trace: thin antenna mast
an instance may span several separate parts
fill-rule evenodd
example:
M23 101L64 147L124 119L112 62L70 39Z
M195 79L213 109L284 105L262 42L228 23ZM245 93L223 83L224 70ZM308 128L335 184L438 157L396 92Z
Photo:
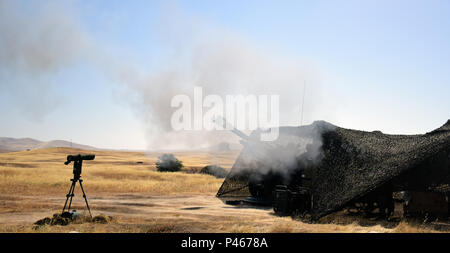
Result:
M306 80L304 80L303 98L302 99L301 115L300 127L301 126L303 125L303 119L304 103L305 98L306 86Z

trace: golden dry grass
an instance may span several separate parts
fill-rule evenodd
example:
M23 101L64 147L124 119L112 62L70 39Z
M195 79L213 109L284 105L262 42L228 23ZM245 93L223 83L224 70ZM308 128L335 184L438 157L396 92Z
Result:
M0 154L0 194L13 194L29 195L42 194L60 194L67 191L70 184L69 180L72 176L72 166L63 165L67 154L88 153L95 153L97 158L93 161L86 161L83 165L83 170L82 174L86 191L92 193L137 192L159 194L210 194L216 192L222 181L211 176L196 174L188 174L183 172L167 173L156 172L155 163L160 153L154 153L146 154L138 152L98 151L88 151L65 148L52 148L48 149L7 153ZM207 165L213 162L229 168L237 153L231 151L224 154L216 155L208 153L181 152L175 154L184 164L187 170Z
M65 148L52 148L48 149L0 154L0 232L157 232L161 233L180 232L268 232L272 233L297 232L303 233L308 232L316 233L325 232L349 233L368 232L403 232L413 233L436 232L433 228L422 224L410 224L403 222L394 227L388 228L379 224L368 225L354 218L337 216L318 224L308 224L286 217L274 217L272 210L266 210L226 206L214 197L223 180L211 176L189 173L209 164L217 164L229 169L239 153L233 151L222 153L190 152L173 153L186 165L185 172L156 172L155 163L160 153L150 153L110 151L88 151ZM87 223L64 226L33 226L32 222L60 211L70 184L69 180L72 176L72 166L63 165L67 154L94 153L97 158L93 161L87 161L83 166L84 186L92 205L95 215L104 212L114 216L113 222L106 224ZM77 208L84 209L84 205L78 188L76 192Z

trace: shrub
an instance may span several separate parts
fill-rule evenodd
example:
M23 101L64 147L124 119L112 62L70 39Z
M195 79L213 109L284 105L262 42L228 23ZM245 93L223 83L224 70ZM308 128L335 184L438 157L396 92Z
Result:
M225 169L219 166L215 165L208 165L201 169L200 173L205 174L213 175L214 176L218 178L225 178L228 173L227 172Z
M157 171L162 172L173 172L180 171L183 166L182 162L177 159L173 154L164 154L159 157L158 158L158 162L157 160L156 165Z

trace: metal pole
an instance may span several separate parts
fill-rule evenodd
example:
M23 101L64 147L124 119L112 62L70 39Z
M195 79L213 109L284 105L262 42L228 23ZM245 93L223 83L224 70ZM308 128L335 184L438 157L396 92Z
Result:
M302 104L301 113L301 117L300 126L304 125L303 124L303 118L304 104L306 89L306 80L304 80L304 86L303 93Z

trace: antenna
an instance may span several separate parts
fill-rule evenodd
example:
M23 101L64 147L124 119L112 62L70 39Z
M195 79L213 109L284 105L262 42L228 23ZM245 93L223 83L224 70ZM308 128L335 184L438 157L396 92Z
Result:
M303 124L303 118L304 104L306 89L306 80L304 80L303 95L302 102L301 113L301 117L300 126L304 125Z

